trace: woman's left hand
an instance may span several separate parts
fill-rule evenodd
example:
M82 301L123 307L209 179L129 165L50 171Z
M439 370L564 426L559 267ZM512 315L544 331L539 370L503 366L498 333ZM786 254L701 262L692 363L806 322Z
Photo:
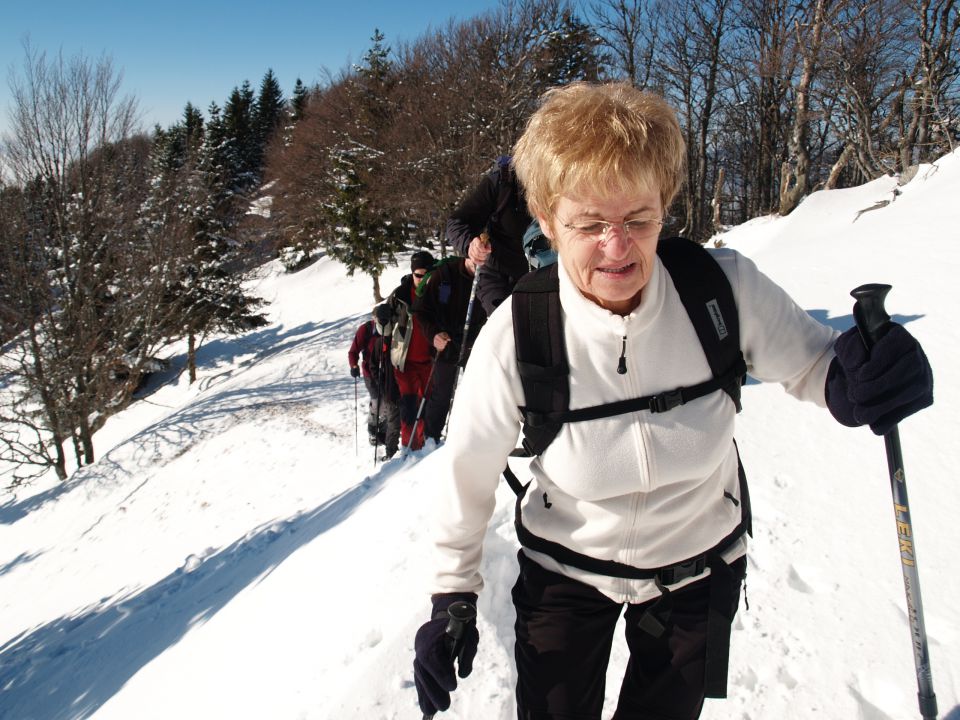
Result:
M833 416L841 423L848 426L868 425L875 434L884 435L903 419L933 404L933 383L932 370L920 343L901 325L893 322L868 353L856 327L852 328L840 335L835 344L836 357L831 363L826 382L826 402Z

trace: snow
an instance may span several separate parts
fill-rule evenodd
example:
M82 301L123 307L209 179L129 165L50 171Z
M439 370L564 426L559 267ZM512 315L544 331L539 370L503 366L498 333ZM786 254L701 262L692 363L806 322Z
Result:
M413 634L428 615L430 509L439 449L375 465L372 448L355 435L355 387L345 362L348 342L373 305L370 278L350 276L333 260L322 259L296 274L284 274L278 262L265 265L253 285L269 304L270 325L240 337L211 339L201 348L198 383L171 372L149 397L110 419L95 439L101 458L60 485L53 478L0 492L0 719L9 720L210 718L303 720L419 718L411 669ZM708 701L702 717L752 720L821 718L882 720L920 717L897 540L882 440L865 429L840 428L824 410L795 402L776 386L747 385L736 432L752 490L755 534L750 553L747 610L742 605L733 630L729 699ZM935 370L937 405L900 425L934 681L942 718L960 720L960 580L953 561L960 544L958 479L960 411L960 337L951 293L960 270L960 153L921 169L906 186L888 177L858 188L814 193L788 218L761 217L723 234L723 242L749 255L818 319L841 329L852 325L850 289L866 281L891 283L886 309L922 341ZM511 590L516 570L511 493L504 483L486 541L483 570L488 585L479 601L480 650L473 674L462 682L444 719L514 718ZM611 660L605 718L611 717L626 653L619 639ZM386 291L399 281L406 263L381 279Z

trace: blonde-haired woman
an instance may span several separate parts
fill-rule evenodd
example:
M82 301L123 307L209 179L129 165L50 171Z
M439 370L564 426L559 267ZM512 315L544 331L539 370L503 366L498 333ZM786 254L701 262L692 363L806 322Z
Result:
M571 409L609 407L612 414L560 425L552 442L531 462L529 484L518 508L520 574L512 593L516 612L517 709L520 719L600 719L607 665L616 622L624 613L630 654L614 718L683 719L699 717L705 696L724 696L730 628L746 567L748 500L733 434L739 389L717 383L677 285L657 251L663 219L682 182L685 149L675 114L660 97L623 84L579 84L548 91L514 150L514 165L531 211L558 252L557 285ZM428 715L448 707L456 681L446 629L446 610L455 600L475 603L484 583L479 572L484 534L493 511L500 472L516 442L528 404L518 363L514 313L506 302L489 319L475 346L451 415L434 536L437 553L432 618L417 631L414 670L421 708ZM778 382L794 397L825 406L845 425L869 424L878 433L932 401L932 376L917 341L895 324L867 358L853 330L841 335L815 321L742 255L724 250L710 252L732 289L742 359L751 375L766 382ZM470 672L479 636L471 625L455 649L461 678ZM686 401L616 413L634 399L666 395ZM699 395L674 390L709 387Z

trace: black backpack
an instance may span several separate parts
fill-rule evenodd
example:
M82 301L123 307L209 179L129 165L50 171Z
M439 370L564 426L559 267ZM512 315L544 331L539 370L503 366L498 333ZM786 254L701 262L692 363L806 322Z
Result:
M562 327L557 264L553 264L522 277L511 295L518 366L524 392L522 449L513 452L514 457L542 455L566 422L581 422L635 411L664 412L714 392L726 392L740 412L740 392L747 370L740 346L738 313L731 286L721 267L701 245L682 238L660 239L657 252L672 279L697 334L714 377L696 385L669 389L656 394L579 409L569 410L569 373ZM656 579L667 585L703 571L709 555L718 555L746 532L751 532L751 520L745 475L740 465L741 524L710 552L666 568L642 569L607 560L599 560L575 552L559 544L535 536L522 525L519 506L526 489L508 466L503 475L518 497L515 522L521 544L571 566L599 574L636 579ZM617 372L626 372L623 360Z

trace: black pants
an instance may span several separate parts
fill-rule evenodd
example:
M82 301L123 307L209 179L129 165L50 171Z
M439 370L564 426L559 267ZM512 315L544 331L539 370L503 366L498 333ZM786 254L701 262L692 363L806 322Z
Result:
M425 429L426 437L434 439L439 442L448 415L458 369L456 363L439 360L435 364L424 411Z
M518 675L517 698L519 720L599 720L603 706L606 674L615 628L623 607L588 585L546 570L519 552L521 572L512 592L517 614L515 652ZM672 608L663 633L658 639L640 627L640 620L654 601L626 606L626 639L630 654L613 720L693 720L700 715L704 699L705 654L709 600L709 577L671 593ZM739 587L747 564L743 557L731 566L737 578L733 608L739 600Z

